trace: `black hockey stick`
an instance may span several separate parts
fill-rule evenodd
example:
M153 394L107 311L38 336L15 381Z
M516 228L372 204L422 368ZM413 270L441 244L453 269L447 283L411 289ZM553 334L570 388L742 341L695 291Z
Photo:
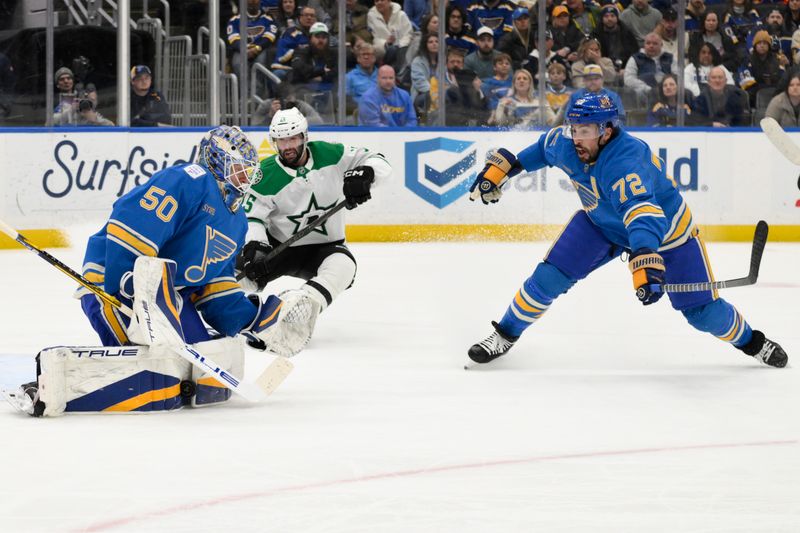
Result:
M660 287L660 292L672 293L687 292L698 292L719 289L752 285L756 283L758 276L762 257L767 240L769 228L767 223L763 220L758 222L755 229L752 247L749 272L747 276L729 280L710 282L686 283L665 284ZM640 287L639 291L643 291Z
M277 256L294 243L325 223L329 218L346 206L346 200L335 205L322 215L309 224L304 228L296 233L291 237L276 247L267 254L264 261L268 261ZM236 275L237 282L246 277L243 271Z

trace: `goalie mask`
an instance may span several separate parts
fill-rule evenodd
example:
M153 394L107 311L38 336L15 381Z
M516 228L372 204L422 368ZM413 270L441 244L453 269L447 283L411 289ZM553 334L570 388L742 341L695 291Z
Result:
M293 108L277 111L272 119L269 130L269 141L272 148L277 154L283 164L292 167L298 166L304 155L308 138L308 124L306 119L298 109Z
M257 152L255 148L241 129L235 126L221 125L209 131L200 143L198 151L197 162L209 169L218 182L224 202L231 212L237 212L245 195L252 186L259 182L262 176L259 166Z

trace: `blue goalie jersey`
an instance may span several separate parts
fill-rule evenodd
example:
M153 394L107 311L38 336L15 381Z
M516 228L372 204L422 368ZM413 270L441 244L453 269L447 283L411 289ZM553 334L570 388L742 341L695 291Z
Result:
M620 130L601 151L596 161L589 164L582 162L576 153L572 140L564 136L564 126L551 130L519 154L518 158L525 170L532 171L547 166L558 167L566 173L577 191L584 210L608 240L631 251L646 248L663 251L679 246L697 233L690 210L677 189L677 184L667 172L665 162L652 152L646 143Z
M175 166L158 172L146 183L135 188L115 202L108 223L89 239L83 267L84 278L101 286L110 294L118 294L122 274L132 270L136 258L145 255L174 260L177 265L175 284L185 301L194 305L213 328L226 335L234 335L253 321L257 308L248 300L235 278L234 265L236 254L243 244L247 228L246 217L242 209L232 214L224 203L215 177L202 165L188 164ZM84 288L78 295L89 293Z

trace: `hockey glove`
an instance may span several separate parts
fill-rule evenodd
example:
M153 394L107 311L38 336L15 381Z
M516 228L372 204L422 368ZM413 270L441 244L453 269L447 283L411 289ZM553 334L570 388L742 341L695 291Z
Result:
M247 278L256 283L260 292L268 282L269 264L267 257L272 250L272 246L266 242L262 241L249 241L243 248L241 254L241 269Z
M637 297L645 306L654 303L660 299L663 295L661 288L664 282L665 267L663 259L659 254L651 249L643 248L632 253L629 262L629 267L633 276L633 282Z
M343 193L345 197L346 204L346 208L350 210L371 199L370 188L374 180L374 171L371 167L365 166L358 166L345 172L344 176Z
M267 347L259 334L276 324L278 320L282 304L282 300L276 296L270 295L262 302L258 296L254 294L249 294L248 298L257 308L256 315L252 322L241 332L246 339L247 344L253 348L264 351Z
M473 201L480 199L485 204L498 202L502 194L502 186L512 177L521 171L522 167L514 154L503 148L488 153L486 164L482 171L478 174L470 189L470 200Z

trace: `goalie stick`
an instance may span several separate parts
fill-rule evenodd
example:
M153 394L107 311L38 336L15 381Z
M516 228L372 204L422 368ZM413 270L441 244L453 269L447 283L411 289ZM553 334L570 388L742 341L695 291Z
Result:
M268 261L281 253L295 242L304 237L327 221L332 216L346 206L346 202L343 201L335 205L322 215L314 220L301 230L269 252L263 261ZM244 272L239 272L236 277L237 281L240 281L246 277Z
M768 236L768 224L762 220L757 223L754 235L751 253L750 268L748 275L744 277L729 280L710 282L664 284L655 290L661 292L669 293L688 292L696 292L735 287L752 285L756 283L758 276L762 257ZM639 291L644 291L640 287Z
M794 164L800 166L800 147L791 139L787 133L774 118L766 117L760 121L761 128L771 142L781 153L787 159Z
M242 380L221 369L219 365L212 360L204 356L188 345L181 347L176 347L176 352L182 357L202 370L213 374L230 389L252 402L259 402L271 394L281 383L293 369L293 364L284 357L277 357L254 382ZM35 246L22 235L4 221L0 220L0 230L20 244L34 253L103 300L111 304L129 317L133 317L133 311L112 295L107 293L98 286L93 284L81 275L47 252Z

